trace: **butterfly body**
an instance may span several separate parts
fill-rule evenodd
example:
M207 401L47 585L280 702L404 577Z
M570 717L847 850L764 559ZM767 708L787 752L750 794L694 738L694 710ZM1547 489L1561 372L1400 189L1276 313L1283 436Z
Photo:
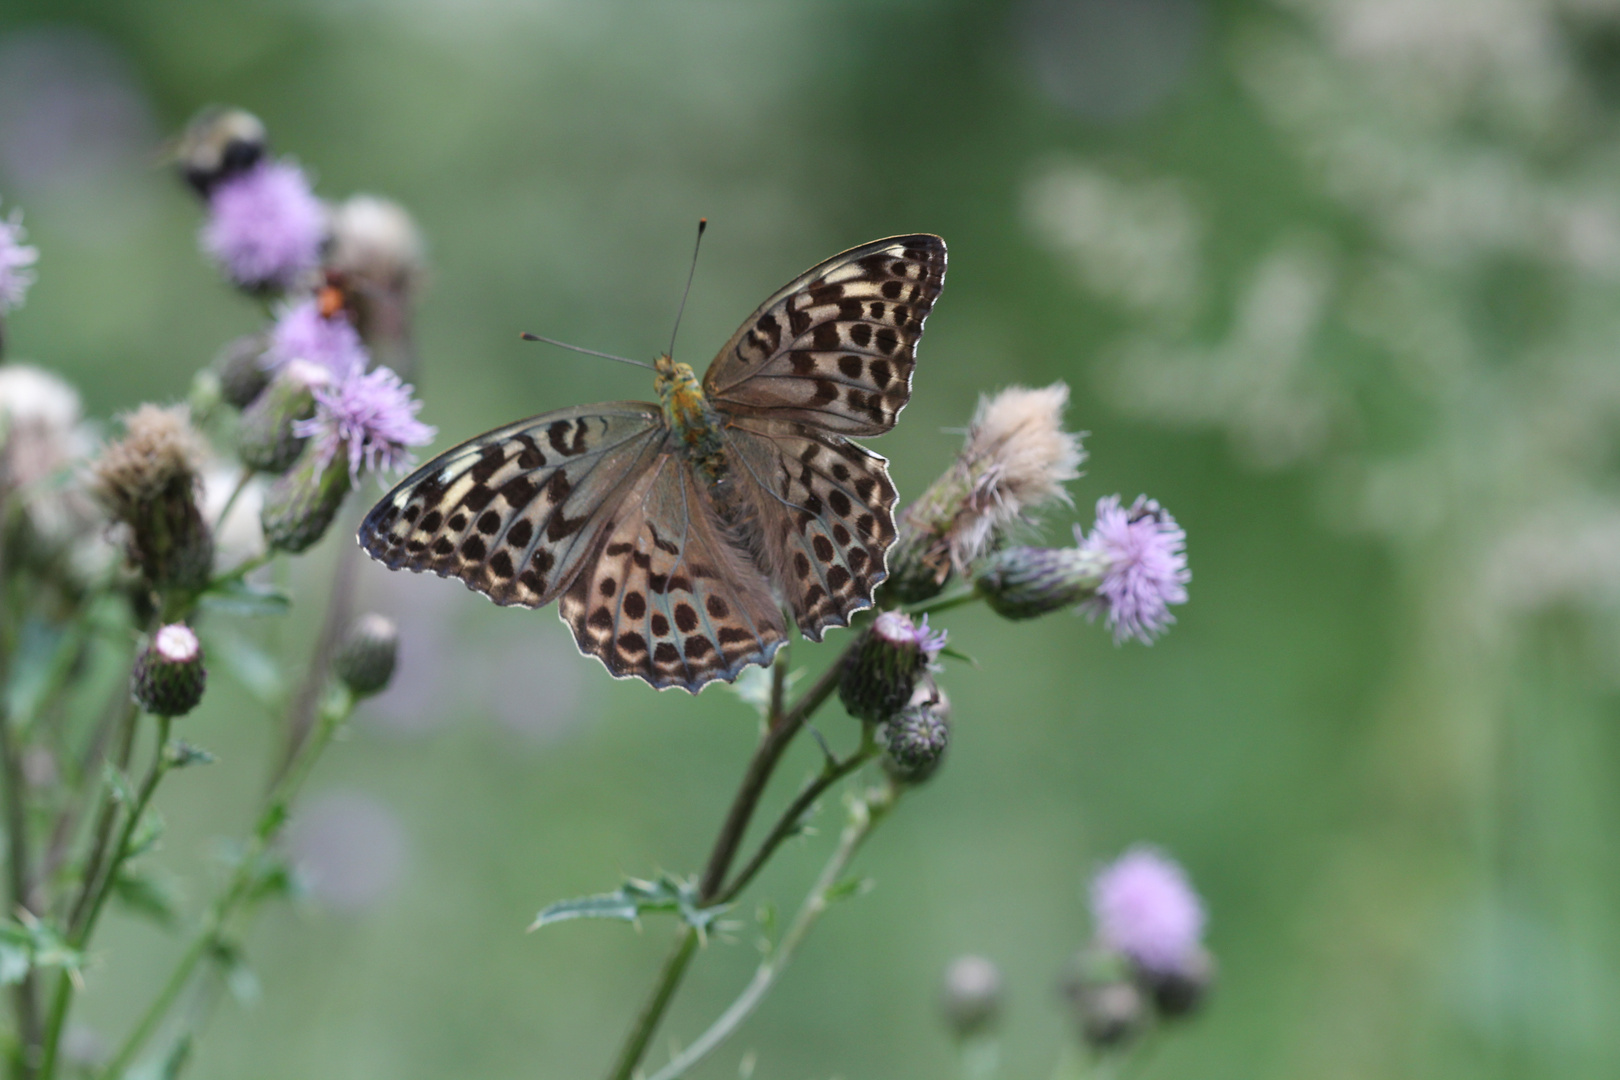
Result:
M918 234L864 244L816 266L765 301L721 350L702 378L664 354L655 362L658 403L618 402L559 410L498 428L451 449L407 477L367 515L358 535L364 550L388 566L456 578L500 604L539 607L555 598L582 651L598 656L614 675L696 691L711 680L735 678L748 664L768 664L788 634L783 609L812 641L872 602L895 531L892 511L897 498L883 459L846 438L887 432L908 399L916 345L944 279L945 246L937 236Z

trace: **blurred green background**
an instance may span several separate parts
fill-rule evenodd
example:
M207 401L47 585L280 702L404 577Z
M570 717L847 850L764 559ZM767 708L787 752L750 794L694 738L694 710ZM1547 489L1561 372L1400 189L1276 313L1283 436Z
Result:
M1085 876L1132 841L1155 842L1183 861L1208 901L1222 984L1207 1013L1169 1039L1137 1073L1148 1077L1564 1077L1620 1075L1620 878L1615 597L1620 581L1615 421L1620 414L1620 6L1607 0L1123 0L775 4L366 0L265 4L187 0L8 0L0 9L0 191L42 251L39 284L9 326L13 354L65 373L98 416L186 394L194 371L260 318L196 253L199 206L160 165L159 142L208 102L250 108L330 198L375 191L407 204L431 243L432 282L418 313L424 415L447 445L521 414L652 393L641 373L517 341L521 329L643 358L664 346L700 214L711 222L678 352L699 363L770 290L825 255L885 234L938 231L952 256L902 424L876 444L912 496L947 462L980 392L1067 379L1091 457L1073 521L1103 494L1153 494L1186 526L1194 581L1177 627L1153 648L1113 646L1105 631L1064 615L1014 627L973 608L945 621L977 664L947 671L957 721L950 765L879 833L859 862L878 888L831 913L757 1018L695 1076L729 1078L752 1052L758 1077L925 1078L956 1070L934 1008L939 972L962 951L996 959L1010 987L1003 1074L1041 1078L1071 1033L1054 988L1063 960L1086 940ZM498 610L450 582L395 577L367 565L365 598L405 624L401 679L321 765L293 839L316 878L310 901L263 917L250 940L261 1000L221 1000L193 1072L208 1078L574 1077L603 1071L669 940L664 922L522 929L544 903L701 860L755 736L752 714L723 687L692 698L614 682L573 647L553 614ZM168 785L166 860L201 902L219 838L244 828L274 732L246 694L224 677L185 732L224 760ZM102 936L80 1018L115 1038L179 939L126 919ZM659 1040L690 1037L731 999L755 963L751 905L735 942L711 944ZM788 851L752 893L791 907L820 860L838 809L828 805L822 835ZM269 642L301 660L317 610L309 602ZM315 601L341 536L332 536L292 583ZM842 746L855 731L834 708L819 729ZM803 746L779 781L784 791L815 762ZM800 648L795 662L821 666L831 646Z

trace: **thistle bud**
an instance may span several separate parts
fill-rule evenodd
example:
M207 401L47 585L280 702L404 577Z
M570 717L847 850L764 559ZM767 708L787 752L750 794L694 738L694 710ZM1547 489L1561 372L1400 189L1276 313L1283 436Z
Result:
M261 511L261 526L266 540L272 548L294 554L302 552L316 543L328 529L352 486L350 472L343 465L320 453L316 446L308 444L291 469L278 478L266 491Z
M1183 957L1178 967L1166 970L1151 970L1142 972L1142 980L1146 985L1161 1016L1167 1018L1181 1018L1196 1012L1202 1005L1215 979L1216 967L1214 959L1207 949L1200 948Z
M883 769L896 782L915 785L923 783L932 777L942 762L949 745L949 700L930 681L917 686L911 702L899 714L884 725L883 738L885 749L882 760Z
M983 957L968 955L957 958L946 968L941 995L941 1008L947 1024L956 1037L965 1038L979 1034L992 1027L999 1017L1003 999L1002 977L997 965Z
M1061 984L1061 991L1070 1004L1079 1033L1086 1043L1097 1049L1118 1047L1135 1037L1141 1030L1148 1016L1147 1003L1141 990L1133 979L1131 967L1124 957L1107 949L1093 948L1081 952L1072 963Z
M917 625L904 613L886 610L876 618L846 661L839 688L841 700L849 714L866 722L879 723L892 719L910 702L918 680L945 644L945 632L930 632L926 617Z
M175 154L177 164L183 177L199 195L207 196L219 181L244 173L261 160L267 148L267 132L263 123L253 114L237 108L210 107L197 115L179 138Z
M96 492L115 518L127 528L127 554L153 588L160 590L200 590L206 583L212 567L213 539L198 506L199 468L204 452L200 437L192 429L184 406L166 409L147 404L126 418L126 437L105 447L93 465Z
M303 360L294 360L285 365L270 382L267 388L243 411L237 437L237 453L245 465L262 472L280 473L292 466L307 442L307 438L296 433L295 423L313 417L315 410L314 387L328 385L330 377L325 370Z
M257 333L237 337L224 345L215 361L215 369L218 375L222 399L236 409L244 409L256 399L269 384L271 376L262 362L269 343L264 334Z
M186 624L174 623L163 627L156 632L136 660L132 675L132 696L143 709L155 715L173 717L187 714L201 701L206 683L206 673L201 646L196 634Z
M397 628L393 621L379 614L372 613L359 617L350 627L334 659L333 670L338 677L357 698L374 695L387 687L395 670L399 636Z
M1004 549L988 557L976 570L975 585L992 609L1009 620L1030 619L1075 605L1088 598L1100 583L1109 564L1107 559L1096 551L1084 548L1047 548L1016 546Z

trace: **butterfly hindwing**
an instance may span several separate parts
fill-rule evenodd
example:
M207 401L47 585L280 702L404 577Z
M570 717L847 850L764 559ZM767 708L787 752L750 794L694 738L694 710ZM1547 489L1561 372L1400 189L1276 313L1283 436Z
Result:
M665 454L618 501L585 566L559 604L559 614L572 629L580 649L598 657L616 677L638 676L660 689L678 685L694 693L712 679L733 680L747 664L768 664L786 636L779 608L759 570L729 542L698 489L691 469L675 454Z
M500 427L441 454L399 484L369 512L358 533L362 548L389 567L456 577L501 605L543 606L567 587L607 521L602 513L652 465L667 434L658 406L627 401L561 410Z
M725 412L799 422L846 435L869 436L888 431L909 399L911 375L924 322L941 290L947 263L944 240L928 233L879 240L847 251L809 270L766 301L719 352L705 376L703 388L715 406Z
M801 424L754 418L734 418L727 427L727 442L734 468L754 485L751 495L767 561L802 633L819 642L826 627L847 625L851 614L871 605L874 589L886 576L885 555L896 534L892 511L898 495L888 476L885 459L838 435Z

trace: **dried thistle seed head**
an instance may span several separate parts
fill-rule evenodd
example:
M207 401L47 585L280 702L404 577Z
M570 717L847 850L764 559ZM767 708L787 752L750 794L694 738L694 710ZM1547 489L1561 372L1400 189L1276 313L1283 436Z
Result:
M325 369L305 361L295 360L281 368L264 391L242 414L237 434L237 453L244 464L260 472L279 473L293 465L308 439L296 432L296 423L313 417L315 410L314 389L331 383L331 377Z
M1070 392L1062 382L1038 390L1014 386L980 402L963 447L955 462L904 514L900 539L890 560L895 569L892 590L902 601L915 602L938 592L953 573L963 573L996 544L1004 533L1047 503L1069 500L1063 484L1077 477L1084 458L1079 435L1063 430L1063 414Z
M846 661L839 688L840 698L849 714L868 723L881 723L897 715L910 701L919 679L946 644L946 633L930 631L926 617L915 624L908 615L894 611L885 611L874 620Z
M941 995L941 1009L947 1025L955 1037L964 1038L988 1031L998 1021L1003 1003L1003 981L999 968L991 961L981 956L965 955L953 960L944 973Z
M198 507L201 465L207 447L191 426L185 406L165 408L148 404L125 418L125 437L106 446L92 465L94 489L114 517L127 526L129 558L153 587L160 589L199 589L205 584L212 565L213 539Z
M268 137L266 127L255 115L238 108L211 106L201 111L188 125L175 144L175 162L182 176L198 194L206 197L220 182L248 171L262 159L267 149Z
M155 633L137 658L132 675L132 696L143 709L155 715L174 717L189 713L201 701L206 685L206 673L201 645L194 631L183 623L165 625Z
M264 494L260 517L261 527L267 543L274 549L296 554L306 550L320 540L330 526L352 486L348 469L325 460L314 442L307 444L291 468L275 480Z
M333 669L338 678L359 698L382 692L390 682L396 666L399 637L398 629L393 621L379 614L371 613L359 617L350 627L334 659Z
M882 735L884 750L881 766L895 782L913 785L924 783L936 774L947 752L950 738L950 704L948 698L927 678L916 687L911 701L897 716L885 723Z
M981 561L975 572L975 586L991 608L1005 618L1012 620L1035 618L1079 603L1089 597L1101 582L1108 563L1099 553L1083 548L1047 548L1015 546L997 551Z
M397 202L372 195L358 194L347 199L333 210L331 223L332 243L325 262L328 271L340 276L346 290L362 298L388 292L408 301L419 284L425 264L423 239L412 216Z

